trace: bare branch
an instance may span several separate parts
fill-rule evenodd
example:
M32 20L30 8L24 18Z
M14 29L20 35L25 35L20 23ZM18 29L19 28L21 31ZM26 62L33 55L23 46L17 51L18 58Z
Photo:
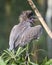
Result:
M46 31L47 33L50 37L52 40L52 32L51 31L45 22L43 18L38 10L32 0L27 0L29 3L31 7L35 13L38 17L38 18L40 21L42 25Z

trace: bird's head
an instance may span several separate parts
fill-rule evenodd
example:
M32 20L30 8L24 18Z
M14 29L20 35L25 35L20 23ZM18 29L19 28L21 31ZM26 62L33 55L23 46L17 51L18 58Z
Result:
M30 10L26 10L28 11L23 11L19 17L20 22L28 21L29 22L33 22L35 18L35 17L32 11Z

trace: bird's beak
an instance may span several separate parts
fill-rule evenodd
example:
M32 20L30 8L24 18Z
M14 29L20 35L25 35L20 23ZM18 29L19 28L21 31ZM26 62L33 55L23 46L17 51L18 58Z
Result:
M33 16L35 15L31 16L30 19L33 21L30 23L35 24L36 22L37 20L38 22L38 16Z
M33 16L35 15L31 16L30 18L32 21L33 24L35 22L38 21L38 16Z
M32 19L37 20L38 20L38 16L33 16L35 15L31 16Z

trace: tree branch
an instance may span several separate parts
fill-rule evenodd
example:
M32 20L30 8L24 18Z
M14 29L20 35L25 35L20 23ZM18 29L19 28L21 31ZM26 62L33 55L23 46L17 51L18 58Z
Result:
M52 39L52 32L51 31L45 22L43 18L38 10L32 0L27 0L29 3L31 7L35 13L38 17L38 19L39 19L41 23L44 28L51 39Z

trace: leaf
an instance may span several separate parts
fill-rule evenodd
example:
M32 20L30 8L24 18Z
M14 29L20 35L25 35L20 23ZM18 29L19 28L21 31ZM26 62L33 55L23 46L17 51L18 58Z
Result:
M23 53L26 49L27 48L21 49L23 48L19 48L16 54L16 56L18 56Z
M28 62L33 65L39 65L34 63L32 63L34 62Z
M19 47L16 53L17 56L22 49L22 47Z
M41 65L45 65L46 61L47 63L47 58L46 56L44 60L43 58L43 61Z
M10 57L6 59L5 61L6 65L10 60L11 58Z
M0 65L6 65L6 64L0 56Z
M49 61L44 64L46 65L52 65L52 59L49 60Z
M10 64L13 65L17 65L14 63Z
M1 57L5 56L6 53L2 53Z

